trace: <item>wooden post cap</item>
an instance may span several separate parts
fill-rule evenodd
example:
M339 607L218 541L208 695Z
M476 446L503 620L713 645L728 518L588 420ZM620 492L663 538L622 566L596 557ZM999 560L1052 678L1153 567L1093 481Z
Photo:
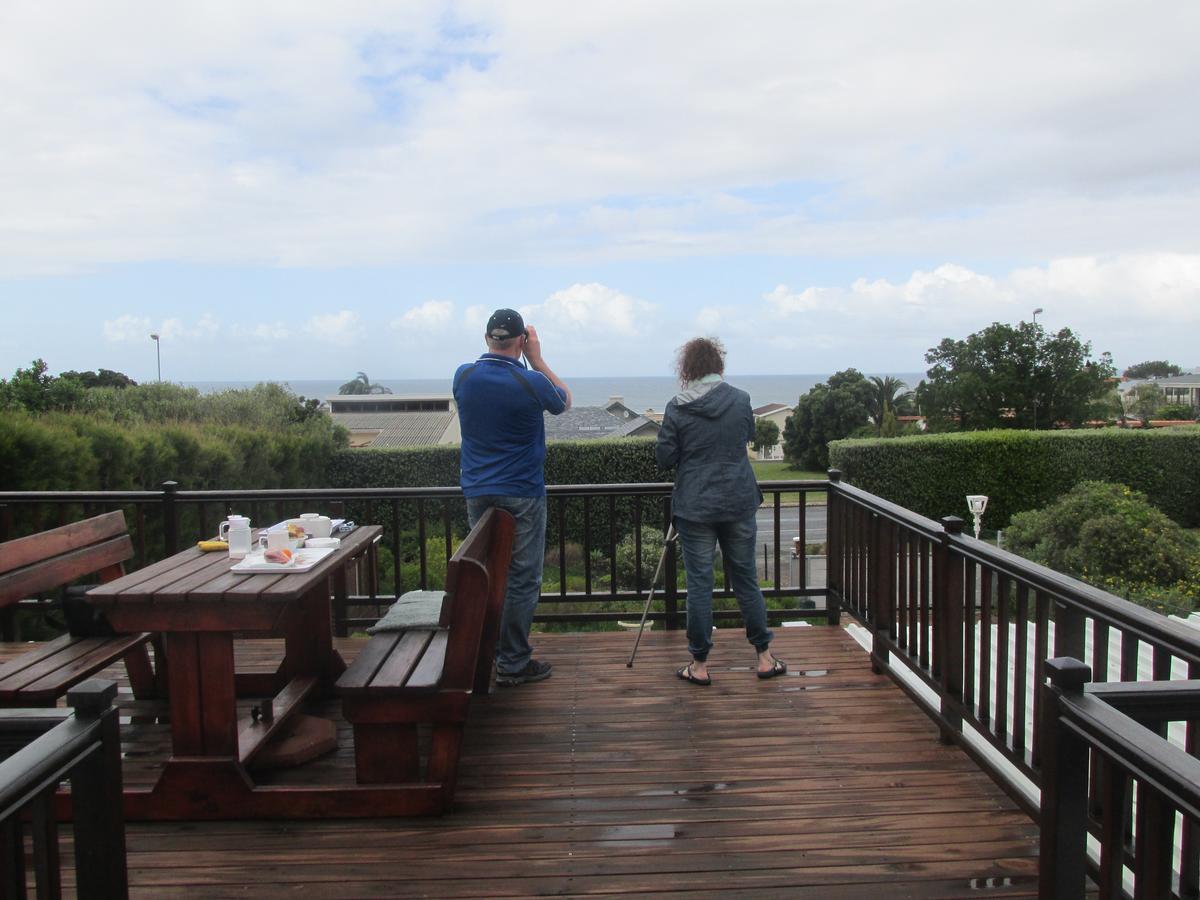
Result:
M1091 667L1072 657L1057 657L1046 660L1045 670L1052 684L1066 692L1077 693L1082 692L1084 685L1092 680Z
M947 533L953 535L958 535L962 533L964 522L960 517L954 516L945 516L940 521Z
M97 715L110 708L117 695L117 685L115 681L104 679L89 679L79 684L67 692L67 704L74 708L77 715Z

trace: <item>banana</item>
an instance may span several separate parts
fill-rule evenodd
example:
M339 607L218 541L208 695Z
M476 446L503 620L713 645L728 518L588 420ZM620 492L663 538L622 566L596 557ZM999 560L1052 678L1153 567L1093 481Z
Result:
M197 545L202 552L227 551L229 548L228 542L217 540L200 540Z

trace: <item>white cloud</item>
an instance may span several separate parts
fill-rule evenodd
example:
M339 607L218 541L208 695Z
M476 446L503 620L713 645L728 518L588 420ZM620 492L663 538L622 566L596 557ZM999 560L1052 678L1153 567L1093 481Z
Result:
M115 342L145 341L153 331L149 318L135 316L127 314L113 320L105 320L102 325L102 332L106 341Z
M702 329L708 331L714 331L719 328L722 323L725 319L725 312L718 307L703 307L697 314L695 318L697 326Z
M6 9L0 36L0 75L10 87L0 117L6 140L0 183L0 274L116 262L173 259L310 266L476 259L588 260L721 253L891 253L970 258L989 252L1032 260L1115 252L1200 249L1200 119L1178 114L1192 105L1200 68L1192 37L1200 27L1200 6L1178 3L1159 16L1121 0L1053 6L1026 2L992 7L931 0L921 17L902 6L763 4L607 4L584 15L563 3L480 0L454 7L452 28L442 3L358 4L343 8L213 0L181 16L169 7L141 11L137 37L102 4L65 0Z
M319 341L343 347L352 345L362 336L359 313L349 310L342 310L336 313L314 315L303 326L303 332Z
M210 340L216 337L220 331L220 323L210 314L206 313L190 324L177 317L162 319L156 327L150 318L125 314L114 320L105 320L102 325L102 333L107 341L121 343L146 341L152 333L158 334L162 341L175 342L202 340Z
M654 305L598 283L573 285L550 295L544 303L525 307L520 310L527 323L547 332L573 335L584 334L606 338L616 335L629 337L644 333L648 320L655 312Z
M1170 331L1194 333L1200 329L1200 254L1144 254L1107 257L1083 257L1053 260L1042 266L1018 268L996 278L957 264L944 264L931 271L914 271L906 281L857 279L848 286L812 286L796 291L783 284L763 296L764 303L745 318L774 347L786 351L800 348L837 350L844 360L867 349L878 357L915 359L943 337L961 338L996 321L1011 323L1030 320L1035 307L1044 309L1038 321L1051 331L1066 326L1093 343L1094 351L1143 352L1126 350L1134 337L1151 345L1167 346ZM1135 305L1153 315L1132 320L1129 313ZM870 370L885 368L857 359L857 364Z
M485 332L488 318L493 310L485 305L476 304L467 307L463 315L462 322L470 331L473 334L477 333L481 335Z
M420 329L424 331L442 331L453 319L454 305L451 301L440 301L430 300L407 310L397 319L393 320L392 329L408 331L413 328Z
M287 323L279 321L239 325L235 325L232 330L235 337L242 340L249 340L269 343L287 340L292 336L292 329Z

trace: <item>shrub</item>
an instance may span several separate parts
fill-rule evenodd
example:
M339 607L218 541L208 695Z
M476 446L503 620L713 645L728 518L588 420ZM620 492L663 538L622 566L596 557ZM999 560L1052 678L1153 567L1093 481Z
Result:
M830 445L832 467L842 470L845 481L931 519L954 514L968 519L965 497L970 493L990 496L985 522L989 529L1005 528L1014 513L1044 507L1082 481L1099 480L1121 483L1144 493L1154 505L1183 526L1200 526L1200 426L1183 426L1166 429L1109 429L1039 432L1008 430L904 437L890 440L843 440Z
M1200 541L1151 505L1144 494L1119 484L1090 481L1080 483L1049 506L1015 515L1006 532L1006 546L1012 551L1074 577L1092 581L1112 576L1130 583L1170 586L1200 571Z
M644 526L641 530L641 563L639 580L636 553L635 535L631 533L625 536L617 545L616 564L618 583L621 588L633 590L638 589L649 590L664 546L664 535L659 529Z

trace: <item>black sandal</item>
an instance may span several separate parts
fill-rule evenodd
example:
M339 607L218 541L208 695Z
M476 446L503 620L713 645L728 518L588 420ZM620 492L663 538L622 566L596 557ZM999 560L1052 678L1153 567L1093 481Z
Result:
M756 676L760 679L767 679L786 674L787 670L787 664L780 659L776 658L771 669L767 671L758 671Z
M690 663L677 670L676 674L678 678L699 686L709 686L713 683L711 677L702 679L695 676L692 671L692 664Z

